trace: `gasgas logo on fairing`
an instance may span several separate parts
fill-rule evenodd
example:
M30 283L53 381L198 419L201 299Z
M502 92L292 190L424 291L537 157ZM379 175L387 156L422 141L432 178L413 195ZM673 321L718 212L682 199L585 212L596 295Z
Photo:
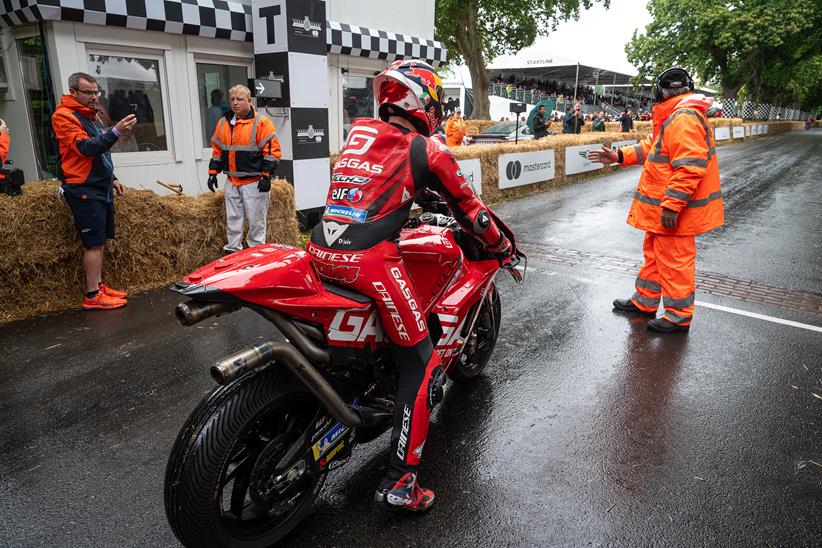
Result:
M366 310L343 310L337 311L328 331L328 340L338 342L366 342L370 340L374 342L382 342L386 339L376 309Z

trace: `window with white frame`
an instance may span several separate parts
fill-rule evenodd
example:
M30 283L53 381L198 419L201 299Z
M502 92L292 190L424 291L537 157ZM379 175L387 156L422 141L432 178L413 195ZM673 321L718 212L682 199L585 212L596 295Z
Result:
M374 98L372 89L373 81L373 75L369 76L345 73L342 78L343 128L343 142L347 139L351 126L352 121L357 118L364 117L370 118L374 116Z
M248 85L248 68L244 66L239 66L215 63L196 62L197 80L197 91L202 119L203 145L205 149L210 147L210 141L219 120L224 114L230 110L228 89L237 84Z
M136 114L137 122L131 137L112 148L112 152L168 151L168 139L164 116L164 100L161 82L161 67L160 60L137 55L103 54L94 53L88 55L89 74L95 78L102 93L98 100L99 110L98 118L105 127L111 126L130 114Z

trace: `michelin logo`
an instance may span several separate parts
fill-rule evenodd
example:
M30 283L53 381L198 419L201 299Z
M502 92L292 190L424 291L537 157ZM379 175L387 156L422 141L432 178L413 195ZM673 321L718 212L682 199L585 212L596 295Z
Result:
M324 214L330 216L341 217L348 218L356 222L365 222L367 215L367 211L350 207L331 205L327 205Z
M341 436L349 430L347 426L343 425L342 423L338 423L329 431L316 443L314 444L313 449L315 460L317 460L326 453Z

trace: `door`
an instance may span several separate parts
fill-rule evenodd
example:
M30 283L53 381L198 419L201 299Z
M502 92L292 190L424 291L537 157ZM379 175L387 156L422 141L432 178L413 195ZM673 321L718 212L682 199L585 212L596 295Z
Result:
M16 40L20 59L24 93L32 127L32 134L39 178L57 178L58 172L58 152L55 141L52 139L51 118L55 108L53 89L50 76L47 55L42 36L35 36Z

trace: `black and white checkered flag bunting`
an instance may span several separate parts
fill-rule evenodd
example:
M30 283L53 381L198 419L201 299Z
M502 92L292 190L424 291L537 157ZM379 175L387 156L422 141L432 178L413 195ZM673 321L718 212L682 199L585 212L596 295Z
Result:
M70 21L93 24L242 41L252 41L251 6L234 1L220 0L0 0L0 26L11 27L39 21ZM327 52L390 61L407 58L423 59L435 66L445 64L447 51L441 42L331 21L326 22Z

